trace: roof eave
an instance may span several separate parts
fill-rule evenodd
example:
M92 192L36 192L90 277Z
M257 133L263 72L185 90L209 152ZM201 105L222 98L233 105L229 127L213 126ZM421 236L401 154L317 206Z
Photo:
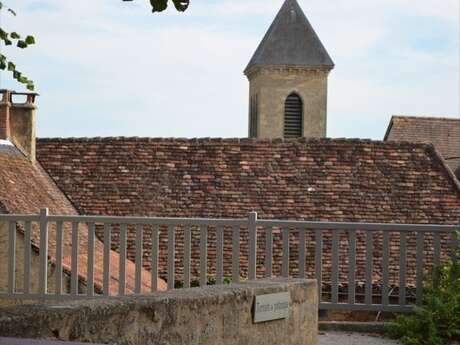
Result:
M460 182L442 155L436 148L433 144L428 144L428 145L433 152L434 157L439 160L444 169L447 173L450 179L456 188L456 189L460 196Z

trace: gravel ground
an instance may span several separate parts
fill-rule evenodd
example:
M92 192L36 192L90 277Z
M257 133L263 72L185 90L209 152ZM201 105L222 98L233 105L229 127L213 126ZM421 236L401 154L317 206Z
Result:
M376 335L369 335L358 333L353 333L331 332L320 332L319 341L319 345L400 345L400 343L393 340L380 337Z

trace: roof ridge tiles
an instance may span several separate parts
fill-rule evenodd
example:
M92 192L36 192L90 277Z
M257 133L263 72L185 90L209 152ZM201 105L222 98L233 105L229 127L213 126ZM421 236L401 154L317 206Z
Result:
M460 122L460 117L456 118L457 117L451 117L439 116L441 117L433 116L426 116L406 115L393 115L391 119L404 119L411 120L432 121L451 121Z
M328 143L332 144L337 143L380 145L404 146L421 147L425 145L430 145L430 143L419 143L407 141L392 141L378 140L366 138L293 138L286 139L282 138L265 139L249 138L214 138L210 137L202 138L172 138L150 137L128 137L119 136L115 137L77 137L61 138L57 137L43 138L38 138L37 140L44 143L48 142L67 143L115 142L126 141L136 142L167 143L210 144L220 144L229 143L245 145L254 144L270 144L274 145L289 144L315 144Z

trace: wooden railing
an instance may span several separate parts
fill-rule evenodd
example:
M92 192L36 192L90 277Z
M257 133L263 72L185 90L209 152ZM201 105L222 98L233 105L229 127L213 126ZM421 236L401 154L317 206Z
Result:
M188 288L192 286L195 277L199 286L208 285L210 276L219 284L229 281L236 284L242 279L252 280L277 276L307 278L318 279L321 309L346 309L386 311L409 311L423 300L423 281L426 273L450 257L457 261L459 243L456 233L458 226L348 223L260 220L254 211L245 219L152 218L134 217L72 216L49 215L48 210L44 209L37 215L0 215L0 229L7 229L8 248L0 248L8 257L6 286L0 286L0 298L13 299L66 299L144 295L158 290L161 277L166 280L168 289L173 289L178 285ZM199 258L198 278L192 271L192 231L199 242L196 253ZM111 272L112 246L118 250L117 272ZM127 242L131 232L133 236L131 247L134 256L129 262ZM127 264L134 266L132 284L127 281ZM19 247L23 249L23 264L17 258ZM53 288L49 288L51 266L53 270ZM230 246L225 246L225 234L231 234L231 239L227 238ZM149 287L145 288L145 274L149 275ZM33 279L38 280L37 289L32 289ZM19 233L23 246L16 244ZM86 269L80 268L82 256ZM112 233L117 233L118 239L112 240ZM85 292L78 286L82 283L86 286ZM209 255L208 248L213 248L214 255ZM118 288L113 291L114 277ZM182 242L178 247L177 238L178 234ZM35 261L37 274L32 274ZM33 255L38 255L38 260L33 260ZM167 246L161 251L161 243ZM70 284L64 284L67 276ZM148 238L148 247L143 243ZM95 236L98 228L100 236ZM95 269L103 274L95 274ZM16 277L19 271L22 277Z

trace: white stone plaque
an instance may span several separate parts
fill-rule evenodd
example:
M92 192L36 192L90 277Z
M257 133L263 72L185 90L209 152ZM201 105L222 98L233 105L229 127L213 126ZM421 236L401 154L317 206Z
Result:
M288 318L289 313L290 297L290 292L283 292L281 293L269 294L257 296L255 297L254 310L254 323L258 323L263 322Z

